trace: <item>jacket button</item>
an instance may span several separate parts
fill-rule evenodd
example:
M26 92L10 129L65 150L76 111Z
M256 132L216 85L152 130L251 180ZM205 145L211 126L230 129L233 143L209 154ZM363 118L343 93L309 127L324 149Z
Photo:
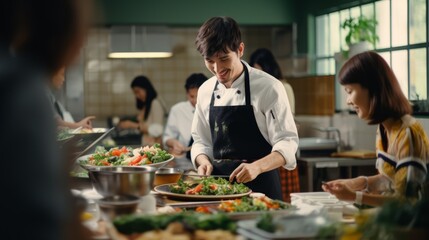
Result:
M239 90L237 90L237 94L241 94L241 91Z
M220 95L217 95L216 98L219 99L220 99Z

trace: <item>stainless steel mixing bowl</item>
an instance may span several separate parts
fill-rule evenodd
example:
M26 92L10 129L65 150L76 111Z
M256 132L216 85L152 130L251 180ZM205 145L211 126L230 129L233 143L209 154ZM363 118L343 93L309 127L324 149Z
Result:
M150 193L150 192L153 187L155 173L158 168L150 167L143 167L110 167L92 168L88 170L91 182L97 192L104 197L115 196L119 195L144 196Z

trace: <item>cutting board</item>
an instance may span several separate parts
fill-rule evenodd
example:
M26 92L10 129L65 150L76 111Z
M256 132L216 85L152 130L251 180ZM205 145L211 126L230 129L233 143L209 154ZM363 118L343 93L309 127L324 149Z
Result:
M359 158L374 158L376 157L376 153L374 151L364 150L351 150L353 151L336 152L331 154L332 157L342 157Z

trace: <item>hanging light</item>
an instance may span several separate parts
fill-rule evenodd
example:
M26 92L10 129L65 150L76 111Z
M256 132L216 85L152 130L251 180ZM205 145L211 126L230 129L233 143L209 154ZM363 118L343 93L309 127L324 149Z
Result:
M137 26L134 25L130 26L113 26L110 30L110 49L108 57L111 58L167 58L172 56L171 36L168 28L163 26Z

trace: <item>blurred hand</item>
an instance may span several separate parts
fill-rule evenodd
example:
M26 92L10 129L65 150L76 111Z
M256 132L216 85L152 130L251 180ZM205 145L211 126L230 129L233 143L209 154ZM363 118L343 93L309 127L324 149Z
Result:
M366 188L367 187L366 184L367 184L365 178L359 177L351 179L341 179L330 181L324 184L322 184L322 189L326 191L325 188L328 184L328 186L332 186L336 184L343 184L347 186L349 188L354 191L362 190Z
M336 196L339 200L346 201L354 201L355 199L355 191L351 190L349 186L343 181L340 181L336 180L338 181L333 181L326 183L322 185L323 190L332 194Z
M231 174L229 180L231 183L235 178L238 183L245 183L249 182L253 180L260 174L261 174L261 169L254 164L245 163L241 163Z
M197 171L199 175L211 175L212 171L213 171L213 167L207 156L203 155L198 155L200 156L197 156L196 162L198 166Z
M92 122L91 120L95 119L95 116L90 116L86 117L80 121L79 120L78 125L82 127L83 128L92 129Z
M128 120L122 120L124 121L120 121L117 126L119 128L124 129L137 128L138 123Z
M171 141L170 145L169 152L174 155L177 156L181 155L186 152L187 148L178 141L174 139L176 141Z

